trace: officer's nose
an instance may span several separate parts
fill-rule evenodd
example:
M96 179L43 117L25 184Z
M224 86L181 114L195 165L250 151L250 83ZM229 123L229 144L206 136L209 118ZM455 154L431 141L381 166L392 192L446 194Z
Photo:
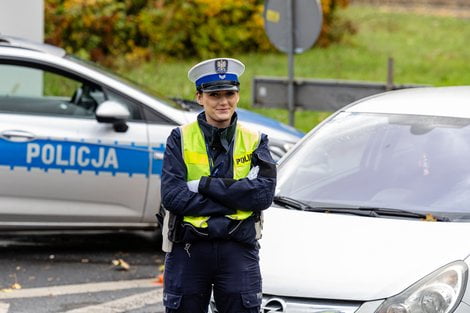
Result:
M229 97L225 95L222 95L220 98L220 104L224 105L228 105L229 103Z

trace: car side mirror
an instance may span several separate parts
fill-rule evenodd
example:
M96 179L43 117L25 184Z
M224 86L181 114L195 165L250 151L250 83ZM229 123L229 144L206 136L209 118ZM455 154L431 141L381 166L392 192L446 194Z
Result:
M126 107L120 103L111 100L107 100L99 105L95 113L97 121L101 123L112 123L116 132L127 132L128 126L125 121L128 120L130 116L130 113L127 107Z

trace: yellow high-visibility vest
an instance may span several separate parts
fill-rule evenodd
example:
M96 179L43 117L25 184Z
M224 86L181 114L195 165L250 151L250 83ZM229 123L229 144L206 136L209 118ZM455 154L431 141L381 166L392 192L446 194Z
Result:
M187 168L187 181L198 180L203 176L210 176L210 164L203 133L199 126L198 121L187 124L180 127L181 133L183 159ZM258 146L260 141L260 133L252 131L237 123L234 141L233 154L233 178L238 180L247 176L251 168L251 162L252 154ZM183 220L191 224L196 227L203 228L208 227L207 221L211 217L203 216L185 216ZM235 214L225 216L235 220L243 220L251 216L254 212L250 211L237 210Z

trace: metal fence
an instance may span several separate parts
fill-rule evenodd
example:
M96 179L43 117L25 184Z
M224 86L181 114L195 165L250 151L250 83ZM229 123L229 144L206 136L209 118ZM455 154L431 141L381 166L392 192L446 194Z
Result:
M356 100L372 95L384 92L390 90L409 88L423 87L423 85L399 85L379 83L355 81L335 80L303 79L296 79L294 83L294 90L295 95L294 99L295 107L308 110L321 111L334 111ZM265 77L255 77L253 80L253 105L258 107L279 108L287 109L287 78Z

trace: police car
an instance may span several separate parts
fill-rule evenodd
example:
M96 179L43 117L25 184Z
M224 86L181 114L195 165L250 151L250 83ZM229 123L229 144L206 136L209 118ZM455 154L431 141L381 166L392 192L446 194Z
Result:
M266 213L260 253L264 298L262 312L409 313L470 313L470 287L469 280L470 246L470 87L442 87L409 89L381 94L361 100L335 113L307 135L282 159L279 167L277 191L273 206Z
M128 82L94 65L67 54L63 49L50 45L36 43L13 37L0 36L0 229L100 229L109 228L132 229L154 229L156 220L155 212L160 203L160 176L166 139L172 129L195 119L197 114L194 110L185 110L177 104L142 91ZM269 135L273 155L279 157L304 134L290 127L244 110L239 110L240 120Z

